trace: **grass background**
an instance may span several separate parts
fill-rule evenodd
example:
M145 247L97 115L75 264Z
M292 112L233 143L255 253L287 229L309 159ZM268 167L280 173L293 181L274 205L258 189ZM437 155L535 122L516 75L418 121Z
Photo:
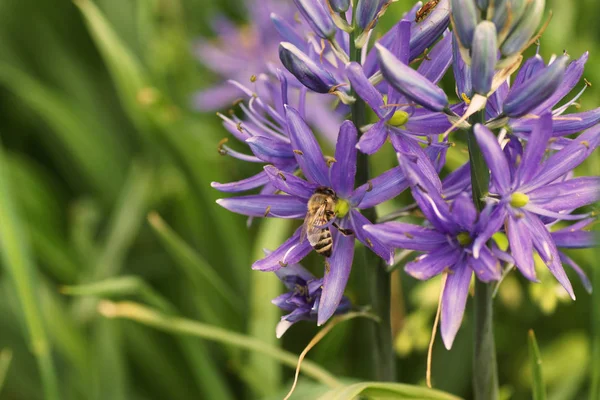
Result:
M286 238L293 226L285 221L260 221L247 230L244 218L225 212L213 202L220 195L209 186L211 180L224 182L248 176L247 165L218 155L217 144L227 134L213 114L201 114L190 110L190 94L218 79L193 58L189 48L195 37L212 35L208 22L223 13L242 25L245 13L241 0L77 0L1 0L0 7L0 399L31 400L46 398L75 399L186 399L281 398L288 390L293 371L265 353L241 350L239 336L227 344L167 333L129 321L104 318L97 310L101 299L140 301L166 313L201 321L298 354L317 330L308 323L294 327L281 341L274 338L274 327L281 314L269 301L283 288L274 276L251 271L249 266L265 248L273 248ZM531 285L514 276L505 282L497 300L496 329L500 378L505 398L530 399L532 382L527 356L527 330L536 330L550 400L600 399L600 354L592 354L592 341L600 350L600 296L590 297L572 274L578 301L565 301L554 280L546 274L539 285ZM394 318L400 382L420 384L424 381L425 352L437 297L437 281L419 284L401 272L395 274ZM548 8L554 11L553 21L542 39L541 52L546 56L566 50L575 58L588 49L591 53L584 77L593 83L581 100L582 110L600 105L600 28L597 22L600 3L593 0L570 1L550 0ZM339 325L308 357L336 376L355 381L370 378L359 360L365 356L360 336L355 333L360 320ZM434 348L434 386L466 398L470 397L471 353L470 319L468 315L451 352L444 351L440 340ZM571 254L591 275L599 260L592 250ZM391 7L380 27L390 26L410 4L403 0ZM323 387L303 379L296 398L311 398ZM384 152L373 159L376 171L390 165L391 154ZM599 174L600 164L596 155L578 173ZM458 149L450 159L455 164L465 158Z

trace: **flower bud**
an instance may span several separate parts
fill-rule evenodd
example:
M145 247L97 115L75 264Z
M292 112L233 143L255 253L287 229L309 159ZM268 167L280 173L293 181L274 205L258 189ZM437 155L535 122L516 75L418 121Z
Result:
M362 30L364 30L368 28L372 28L373 22L376 19L377 15L387 0L358 0L355 17L357 26Z
M350 4L350 0L328 0L329 4L331 8L334 12L341 13L346 12L349 8Z
M414 21L411 26L410 49L410 62L421 55L426 48L428 48L439 39L448 26L450 21L450 0L440 0L424 19L419 22Z
M512 27L517 23L523 14L526 5L529 0L494 0L492 21L496 26L497 32L501 32L505 35L512 31ZM502 42L503 36L501 38L500 42Z
M411 100L420 105L432 111L443 111L448 105L448 99L443 90L435 85L416 71L398 60L391 52L381 45L376 44L378 59L382 73L387 82L397 90Z
M294 75L303 85L312 90L319 93L328 93L332 87L337 84L333 76L327 71L322 68L313 61L305 54L292 44L288 42L281 42L279 48L279 56L282 63L288 71Z
M545 0L533 0L527 7L523 15L512 29L511 32L501 46L501 53L505 56L509 56L521 52L523 48L531 39L538 27L542 18L545 5Z
M455 33L458 37L463 47L470 49L472 45L473 37L478 21L478 14L481 12L477 9L473 0L452 0L451 3L454 22Z
M335 26L328 10L326 10L322 2L318 0L293 0L299 11L315 33L320 37L324 39L330 39L335 35L336 31L336 26Z
M475 31L471 52L472 61L471 65L472 77L472 85L476 93L486 96L491 89L493 79L495 71L495 67L497 60L497 44L496 27L491 21L483 21L477 27Z
M556 90L563 80L568 61L568 56L560 56L553 63L519 86L513 88L507 97L504 103L503 113L508 116L513 118L517 118L525 115L549 98Z

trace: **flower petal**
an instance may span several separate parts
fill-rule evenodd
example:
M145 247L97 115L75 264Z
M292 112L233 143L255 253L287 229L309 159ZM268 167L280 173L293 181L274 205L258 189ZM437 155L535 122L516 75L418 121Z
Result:
M368 231L363 228L366 226L374 226L371 222L359 212L355 210L351 210L350 215L350 221L357 239L372 251L384 260L388 265L392 265L394 260L394 250L389 246L382 242Z
M441 311L441 332L443 341L447 350L451 349L453 342L462 322L466 304L471 279L473 271L462 261L447 275L442 298Z
M561 261L569 266L576 272L580 279L584 287L588 293L592 294L592 284L583 270L577 263L565 254L559 251Z
M549 113L544 113L534 127L526 146L521 163L518 168L518 175L520 183L528 182L535 174L538 169L546 150L548 142L552 134L552 115Z
M346 67L346 73L353 89L372 109L378 117L383 118L383 110L384 102L381 94L371 83L366 76L361 65L355 62L351 62Z
M338 137L335 152L335 161L330 169L331 185L336 192L338 197L345 198L351 193L354 188L354 184L356 172L357 151L356 147L358 136L357 129L351 121L346 120L342 123Z
M388 222L383 224L367 225L363 227L369 233L382 242L395 248L415 250L418 251L434 251L439 248L448 243L446 236L433 229L413 224L398 222Z
M488 215L486 209L481 213L480 220L477 225L479 232L473 243L472 250L475 258L479 258L480 251L491 237L501 229L502 226L505 222L507 214L506 208L504 204L497 205Z
M358 209L367 209L373 207L397 196L409 187L409 183L402 171L401 167L395 167L372 179L367 183L356 189L350 199L351 203L356 205Z
M342 299L351 269L354 255L354 236L346 236L332 231L334 238L333 255L326 261L330 264L326 269L323 281L323 289L318 310L318 325L323 325L335 312Z
M579 177L565 181L544 186L528 193L531 204L538 206L550 211L557 212L574 210L583 206L592 204L600 200L600 177L595 176L591 177Z
M476 259L472 257L469 258L469 264L470 266L476 274L479 281L488 282L495 280L499 280L501 277L501 270L500 263L498 260L487 247L483 247L480 252L480 257Z
M497 188L504 192L508 190L511 184L509 174L510 172L508 163L495 135L486 127L480 124L476 124L474 128L474 133L477 141L481 149L484 158L491 172L491 178Z
M361 136L357 146L360 151L367 154L372 154L379 150L383 145L388 137L388 131L387 120L381 119L370 127L368 131Z
M508 238L510 244L511 254L515 260L515 263L517 267L526 278L533 282L538 282L535 271L533 255L533 245L531 235L528 228L524 222L523 217L519 218L512 216L508 218L506 229Z
M283 161L293 160L294 154L292 151L292 147L290 143L286 143L280 140L262 136L254 136L246 140L246 142L249 146L254 154L260 159L265 162L279 164Z
M452 34L447 34L438 42L428 54L428 56L422 61L417 70L419 73L433 83L437 84L442 78L452 63Z
M478 217L477 211L471 198L466 192L464 192L456 198L451 204L450 209L451 214L455 217L455 221L461 228L470 233L474 230L474 226L476 221Z
M295 156L302 171L309 180L327 187L331 186L328 175L328 169L319 145L314 135L306 123L295 109L286 105L286 118L288 126L288 130Z
M406 264L405 268L405 272L417 279L422 280L427 280L441 273L445 270L452 268L459 260L462 254L459 249L448 246L447 241L445 246L439 246L436 250L418 257L413 261Z
M308 182L290 173L282 171L273 166L264 166L264 170L267 175L270 182L275 188L294 197L296 197L306 201L312 196L319 185Z
M405 96L416 103L433 111L441 111L448 106L448 99L443 90L428 80L416 71L404 64L393 55L389 50L378 44L375 45L378 53L378 58L382 73L388 83Z
M292 236L276 249L263 258L253 263L252 269L263 271L275 271L286 267L284 260L284 257L293 249L300 248L305 250L308 246L308 250L305 255L309 253L312 249L307 240L300 244L299 240L302 227L299 227ZM301 260L297 259L294 263L296 263ZM302 254L302 252L298 252L298 254Z
M281 218L300 218L305 216L307 210L306 203L295 197L283 195L250 195L245 196L222 199L216 201L219 205L233 212L249 216L264 217L275 216Z
M211 186L219 191L224 192L232 193L245 191L257 188L257 187L264 186L269 180L265 172L261 170L261 172L249 178L234 182L226 183L211 182Z
M524 221L532 234L533 245L542 259L546 264L548 268L574 301L575 299L575 295L571 284L562 266L559 253L549 231L537 216L528 213L524 219Z

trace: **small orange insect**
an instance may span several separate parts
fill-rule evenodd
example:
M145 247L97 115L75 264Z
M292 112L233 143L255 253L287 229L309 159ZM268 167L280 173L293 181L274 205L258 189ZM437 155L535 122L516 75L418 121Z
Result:
M415 20L418 24L420 22L428 16L438 4L441 0L431 0L426 3L417 11Z

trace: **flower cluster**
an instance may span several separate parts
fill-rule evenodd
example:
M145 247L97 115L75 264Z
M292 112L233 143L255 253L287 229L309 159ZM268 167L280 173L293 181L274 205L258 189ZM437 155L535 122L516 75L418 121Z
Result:
M278 337L297 320L316 320L319 325L351 306L343 295L352 267L356 240L389 264L394 264L394 248L423 253L405 265L405 272L421 280L445 274L441 311L441 331L446 348L450 348L460 326L473 277L484 282L498 281L514 265L526 279L536 282L535 252L574 300L575 294L562 264L572 267L589 290L589 283L582 269L560 249L589 247L595 244L588 229L595 221L595 212L579 211L600 199L600 177L575 177L573 171L600 146L600 110L565 114L586 88L570 100L563 100L581 80L588 53L573 62L566 53L545 62L539 54L523 61L522 51L538 38L535 34L543 15L544 1L435 0L415 6L388 32L373 40L376 23L394 1L294 0L300 21L272 12L269 19L280 38L277 43L280 66L273 60L253 78L254 91L236 82L233 86L245 97L239 102L243 115L220 115L228 131L248 147L248 153L238 153L221 143L220 153L265 166L258 175L233 183L212 183L215 188L228 193L259 189L258 193L217 200L219 205L231 211L253 217L298 219L302 222L293 235L279 247L252 265L255 270L276 272L291 292L276 298L274 303L288 312L277 329ZM375 207L409 190L418 209L411 222L391 221L378 224L365 217ZM469 148L477 147L485 164L484 175L491 174L488 186L474 190L482 170L473 160L450 172L446 165L446 154L454 144L466 141L466 131L470 133ZM389 140L397 155L398 165L377 177L365 178L360 153L374 154ZM314 250L325 258L323 278L317 278L296 264ZM328 131L324 125L337 127L333 155L325 155L314 132ZM438 84L450 70L456 83L457 103ZM377 119L370 122L347 112L369 106ZM509 247L501 249L492 238L501 233L508 237Z

